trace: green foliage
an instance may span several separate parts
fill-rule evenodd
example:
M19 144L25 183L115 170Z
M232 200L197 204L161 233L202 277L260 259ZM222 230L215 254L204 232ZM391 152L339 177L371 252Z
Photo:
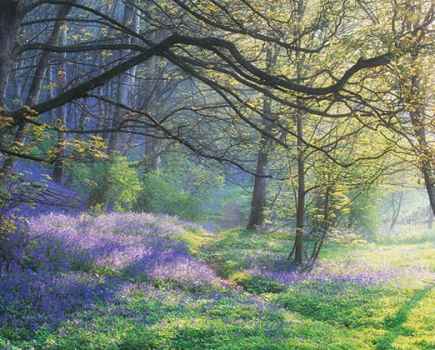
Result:
M356 200L352 201L349 214L348 213L347 218L351 227L356 229L369 238L374 238L378 230L380 223L379 203L380 197L379 191L375 188L374 188L369 191L365 191L360 194Z
M218 172L209 170L201 165L195 163L179 153L176 157L167 157L161 169L156 171L149 172L144 175L142 179L142 190L135 205L135 210L168 214L191 220L199 220L205 218L209 215L208 207L213 193L223 184L223 177Z
M328 241L330 244L351 245L362 245L367 244L367 241L362 238L361 235L351 232L343 232L336 230L331 230L331 231L328 235Z
M277 302L284 307L290 310L295 311L307 317L321 321L325 321L342 324L347 327L378 326L382 324L383 318L378 316L388 311L386 303L382 304L382 298L388 296L390 291L377 288L363 288L342 282L341 286L334 283L327 284L323 283L308 282L296 287L292 287L286 292L279 296Z
M245 189L239 186L231 184L225 184L225 186L213 194L213 202L209 204L209 209L213 214L211 218L221 227L230 228L238 227L245 224L247 222L249 214L251 201L251 193Z
M109 206L118 211L125 211L132 208L136 200L141 189L139 177L135 169L131 167L126 157L116 155L111 161L96 161L92 163L84 163L76 164L70 169L73 180L73 187L84 195L88 196L89 200L89 205L95 213L99 213Z
M415 231L415 227L411 227L407 227L404 231L397 234L381 235L376 235L376 242L382 244L394 245L401 244L411 244L428 243L430 242L435 243L435 231L425 227L423 227L417 231Z
M29 349L31 345L37 349L52 349L73 350L90 349L137 350L141 349L182 350L193 349L248 350L264 350L318 349L321 344L326 349L359 349L353 346L349 331L339 331L326 324L309 322L301 320L296 324L292 324L293 318L283 310L264 308L248 298L235 295L223 296L217 300L210 294L202 294L199 298L185 295L181 292L161 290L159 298L142 294L131 297L122 305L126 314L141 314L144 322L135 322L134 318L94 313L94 317L83 319L77 328L77 322L67 322L56 332L47 332L41 331L32 343L21 343L23 349ZM181 301L188 296L190 302L186 304Z
M182 218L194 220L199 218L200 212L200 203L199 199L182 190L174 184L172 183L159 172L153 172L145 175L142 180L142 190L136 203L135 208L137 211L141 211L161 213L178 216Z
M139 179L136 170L130 167L127 158L119 156L117 156L109 167L107 177L108 175L109 188L110 188L107 194L108 203L113 203L115 210L120 211L131 209L133 206L141 189Z
M247 291L251 293L257 294L268 293L277 293L281 292L286 289L284 286L270 279L260 276L253 275L246 272L239 272L231 275L231 280L238 285L243 287Z
M281 233L267 234L245 230L234 229L221 232L215 236L215 241L209 243L205 245L200 254L201 258L205 260L223 277L227 278L238 272L242 272L251 267L250 264L254 261L268 263L272 258L277 259L281 258L285 259L289 252L292 242L288 234L284 235Z
M32 130L32 138L37 142L32 149L31 153L36 156L40 154L48 154L53 151L54 147L56 146L57 140L57 136L56 132L52 131L48 131L42 126L33 126L31 132Z
M100 304L94 309L76 313L71 320L65 321L55 329L41 329L33 336L19 329L0 329L0 347L5 349L84 350L140 350L144 349L163 350L215 350L385 350L401 349L418 350L431 350L435 344L434 325L435 289L427 283L420 286L415 279L407 283L405 289L391 284L367 286L333 281L327 282L304 282L282 288L263 278L258 278L242 271L254 254L266 256L266 251L272 251L277 254L285 253L289 242L286 235L279 233L268 235L240 230L225 231L214 235L206 235L199 230L190 232L182 238L198 256L212 258L218 255L222 257L220 264L230 261L234 271L230 279L243 287L243 291L231 287L221 288L211 285L209 289L188 288L180 283L155 283L151 286L147 280L135 280L142 286L135 291L120 298L114 303ZM435 272L433 247L429 242L410 245L379 245L369 244L364 246L340 245L326 246L324 259L346 265L345 255L362 259L372 266L382 266L385 258L395 266L405 267L420 263L426 266L432 265ZM92 273L112 276L112 271L103 269ZM409 259L403 259L403 251L408 253ZM131 280L131 276L115 275Z

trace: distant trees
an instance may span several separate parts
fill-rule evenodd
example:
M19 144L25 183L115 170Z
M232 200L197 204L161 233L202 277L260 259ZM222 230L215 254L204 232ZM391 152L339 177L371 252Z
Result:
M435 192L435 136L433 111L434 97L430 87L433 85L434 77L431 69L434 51L434 33L431 29L435 17L434 1L422 0L393 1L386 14L386 6L370 5L371 19L374 26L374 32L383 37L384 45L389 47L398 56L383 73L382 77L373 82L374 89L369 95L372 101L371 107L381 126L389 130L384 136L390 140L394 138L396 143L394 151L399 159L404 160L416 167L421 172L431 208L434 214Z
M435 128L433 111L430 111L434 103L433 89L434 77L430 67L430 61L434 54L433 47L434 36L432 32L425 27L434 20L434 4L421 0L414 0L397 10L399 16L403 18L400 29L407 34L400 43L400 48L407 53L398 65L399 90L404 104L405 118L410 120L412 134L407 139L416 157L417 166L421 171L432 211L435 217Z

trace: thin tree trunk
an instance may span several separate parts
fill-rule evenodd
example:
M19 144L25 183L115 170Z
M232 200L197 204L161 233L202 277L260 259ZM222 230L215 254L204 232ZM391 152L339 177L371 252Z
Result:
M310 267L314 266L314 265L318 258L322 247L326 239L329 228L331 223L329 218L330 214L330 193L331 191L329 186L327 187L324 205L323 222L321 236L319 240L315 246L311 257L310 260Z
M161 140L155 138L149 137L145 137L145 148L144 167L146 172L158 171L160 169L161 161Z
M395 207L394 202L394 192L392 195L392 205L393 213L390 227L390 231L392 231L397 222L398 218L400 214L401 207L403 198L403 192L400 192L398 201L397 206L398 207Z
M63 161L65 154L64 141L65 143L65 137L63 132L58 132L58 137L55 154L56 152L56 159L54 163L52 175L53 182L54 181L60 184L62 182L64 171Z
M135 71L131 70L125 73L120 75L117 80L117 87L116 92L117 98L117 102L125 105L129 105L129 91L131 80L131 75ZM123 12L122 24L127 27L134 29L135 27L135 23L134 19L136 16L136 11L132 5L126 2L124 5ZM120 135L118 132L113 132L110 136L108 151L110 154L116 151ZM118 126L121 121L122 117L122 108L116 105L115 112L112 122L112 127L115 128ZM131 39L129 38L127 43L131 43Z
M303 139L304 135L303 130L303 114L301 111L297 111L296 119L297 129L297 156L298 178L297 204L296 207L296 222L295 247L295 256L294 261L295 265L300 266L303 264L304 248L304 234L305 212L305 160Z
M27 99L25 104L30 106L36 104L39 100L42 85L47 70L49 55L50 57L50 51L47 50L42 52L33 77L29 91ZM65 21L57 21L54 25L53 30L46 44L52 46L58 43L60 34L62 34L61 28L65 25ZM62 6L57 13L56 18L65 18L71 10L73 4L77 0L71 0L70 3Z
M301 108L297 109L295 119L296 119L297 143L297 192L296 215L296 227L294 247L294 265L298 266L302 266L304 262L304 246L305 212L305 155L304 134L304 125L303 121L304 115ZM300 29L305 5L303 0L299 0L296 5L297 7L297 21L295 34L297 38L300 36ZM296 52L295 56L296 66L296 74L298 81L302 75L302 65L303 57L300 52ZM298 106L302 107L302 102L299 98L297 101Z
M58 131L58 138L56 146L56 156L53 167L52 178L56 183L62 183L64 171L65 145L65 135L62 131ZM58 88L59 92L63 91L66 85L67 79L66 53L62 56L63 61L57 76L58 82ZM60 46L66 46L68 29L65 22L61 20L59 28L55 34L57 41ZM66 104L60 108L60 114L58 121L59 126L63 127L63 126L67 127L68 115L68 108ZM67 15L71 8L71 5L65 5L66 9L60 9L58 14L59 18L63 18Z

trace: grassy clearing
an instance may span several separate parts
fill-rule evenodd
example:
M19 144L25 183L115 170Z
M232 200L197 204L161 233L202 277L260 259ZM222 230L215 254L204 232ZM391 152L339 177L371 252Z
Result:
M42 328L35 332L6 328L0 329L0 349L168 349L262 349L302 349L350 350L355 349L389 350L435 350L435 242L427 239L421 241L348 246L328 245L322 254L323 263L338 274L349 269L355 269L363 264L369 273L376 273L387 268L394 269L395 273L389 282L362 285L346 281L339 283L335 280L307 280L286 286L270 278L250 273L254 266L275 266L285 258L291 242L285 234L256 234L241 230L233 230L211 235L198 230L192 230L181 235L179 239L188 244L191 253L214 268L228 282L227 286L195 286L169 282L153 283L136 280L130 275L131 288L113 301L102 303L90 311L78 311L54 329Z

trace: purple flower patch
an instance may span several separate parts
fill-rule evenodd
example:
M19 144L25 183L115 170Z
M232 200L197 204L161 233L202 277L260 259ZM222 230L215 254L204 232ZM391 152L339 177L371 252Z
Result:
M113 301L125 295L126 291L133 290L131 279L144 275L150 279L169 280L196 285L218 283L219 279L207 265L189 255L185 244L174 239L184 231L183 224L175 219L149 214L110 214L95 218L87 215L69 216L58 214L50 214L29 220L27 231L19 230L8 237L9 253L7 260L0 260L0 327L26 327L34 330L44 325L52 326L63 320L76 311L89 309L101 302Z

